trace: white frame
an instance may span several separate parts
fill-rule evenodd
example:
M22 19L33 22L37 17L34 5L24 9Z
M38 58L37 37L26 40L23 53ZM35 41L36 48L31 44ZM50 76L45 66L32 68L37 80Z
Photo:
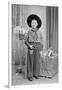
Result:
M54 4L48 3L50 4L46 3L41 3L43 4L39 3L34 4L36 3L35 2L33 3L34 2L28 3L30 2L26 3L28 2L20 2L16 1L18 2L14 1L10 1L9 3L8 1L8 86L9 88L12 87L11 82L12 82L11 79L12 79L11 75L12 75L11 65L12 61L11 63L12 56L11 58L12 54L11 56L12 48L11 50L12 46L11 47L12 43L12 37L11 39L12 35L11 32L12 34L12 28L11 24L12 26L11 21L12 23L11 19L12 21L11 13L12 15L11 10L11 5L14 4L18 4L31 5L36 5L49 6L56 6L60 7L60 5L56 4L52 3ZM59 25L59 21L58 19L58 23ZM19 86L18 86L16 87L21 87ZM58 11L58 13L59 13L59 12Z
M11 66L11 53L12 52L11 49L12 51L11 47L12 49L11 44L12 46L11 38L12 40L11 35L12 35L11 32L12 32L11 25L11 5L9 1L8 4L8 50L9 48L8 53L8 86L10 89L11 85L11 73L12 75Z

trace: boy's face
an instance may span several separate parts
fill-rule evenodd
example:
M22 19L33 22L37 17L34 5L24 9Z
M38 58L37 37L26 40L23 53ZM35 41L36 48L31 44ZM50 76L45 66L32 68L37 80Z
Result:
M32 29L33 27L34 29L37 28L38 23L37 22L34 18L31 22Z

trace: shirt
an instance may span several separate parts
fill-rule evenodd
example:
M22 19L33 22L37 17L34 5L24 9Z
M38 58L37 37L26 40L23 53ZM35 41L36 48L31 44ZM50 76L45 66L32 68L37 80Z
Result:
M28 31L28 34L27 34L27 39L25 40L25 43L28 46L28 48L30 48L30 45L31 43L34 42L34 47L36 45L37 46L37 44L40 44L41 46L40 45L41 49L40 50L43 48L43 46L41 42L41 33L39 32L39 30L34 30L32 29ZM38 43L37 42L38 42ZM36 43L37 43L37 44Z
M35 30L36 29L31 29L30 31L29 29L27 36L28 34L28 41L31 42L40 42L40 34L38 30L37 29Z

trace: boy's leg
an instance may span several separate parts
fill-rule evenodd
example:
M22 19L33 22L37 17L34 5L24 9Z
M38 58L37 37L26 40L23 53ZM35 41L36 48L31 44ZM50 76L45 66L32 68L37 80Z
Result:
M28 50L27 63L27 76L28 78L32 78L33 76L33 66L34 54L32 54L31 55L30 50Z
M37 76L38 77L40 73L40 54L38 49L35 49L35 53L34 58L35 56L34 60L34 64L33 66L34 74L33 72L34 76Z

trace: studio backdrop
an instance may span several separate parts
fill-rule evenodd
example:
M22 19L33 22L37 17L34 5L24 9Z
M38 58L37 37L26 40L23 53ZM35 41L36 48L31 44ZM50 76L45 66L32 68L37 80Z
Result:
M47 51L49 47L53 46L52 47L54 51L54 53L58 53L58 7L41 6L31 5L24 5L16 4L12 4L12 61L16 61L14 62L18 65L19 64L23 65L25 62L26 59L27 61L27 47L24 45L23 40L20 40L17 38L16 37L13 30L15 26L19 26L23 28L26 28L26 30L29 30L29 28L27 24L27 18L30 14L34 14L38 15L41 19L42 21L42 25L40 29L41 37L41 42L43 45L43 52ZM56 69L53 69L53 71L55 70L56 73L58 69L58 67L57 63L58 65L57 57L55 60L54 58L52 62L54 63L51 63L51 59L48 64L49 65L55 64L53 65L55 66L56 64L56 67L53 67ZM43 68L42 63L41 61L41 66L42 68L41 67L42 71L44 67Z

